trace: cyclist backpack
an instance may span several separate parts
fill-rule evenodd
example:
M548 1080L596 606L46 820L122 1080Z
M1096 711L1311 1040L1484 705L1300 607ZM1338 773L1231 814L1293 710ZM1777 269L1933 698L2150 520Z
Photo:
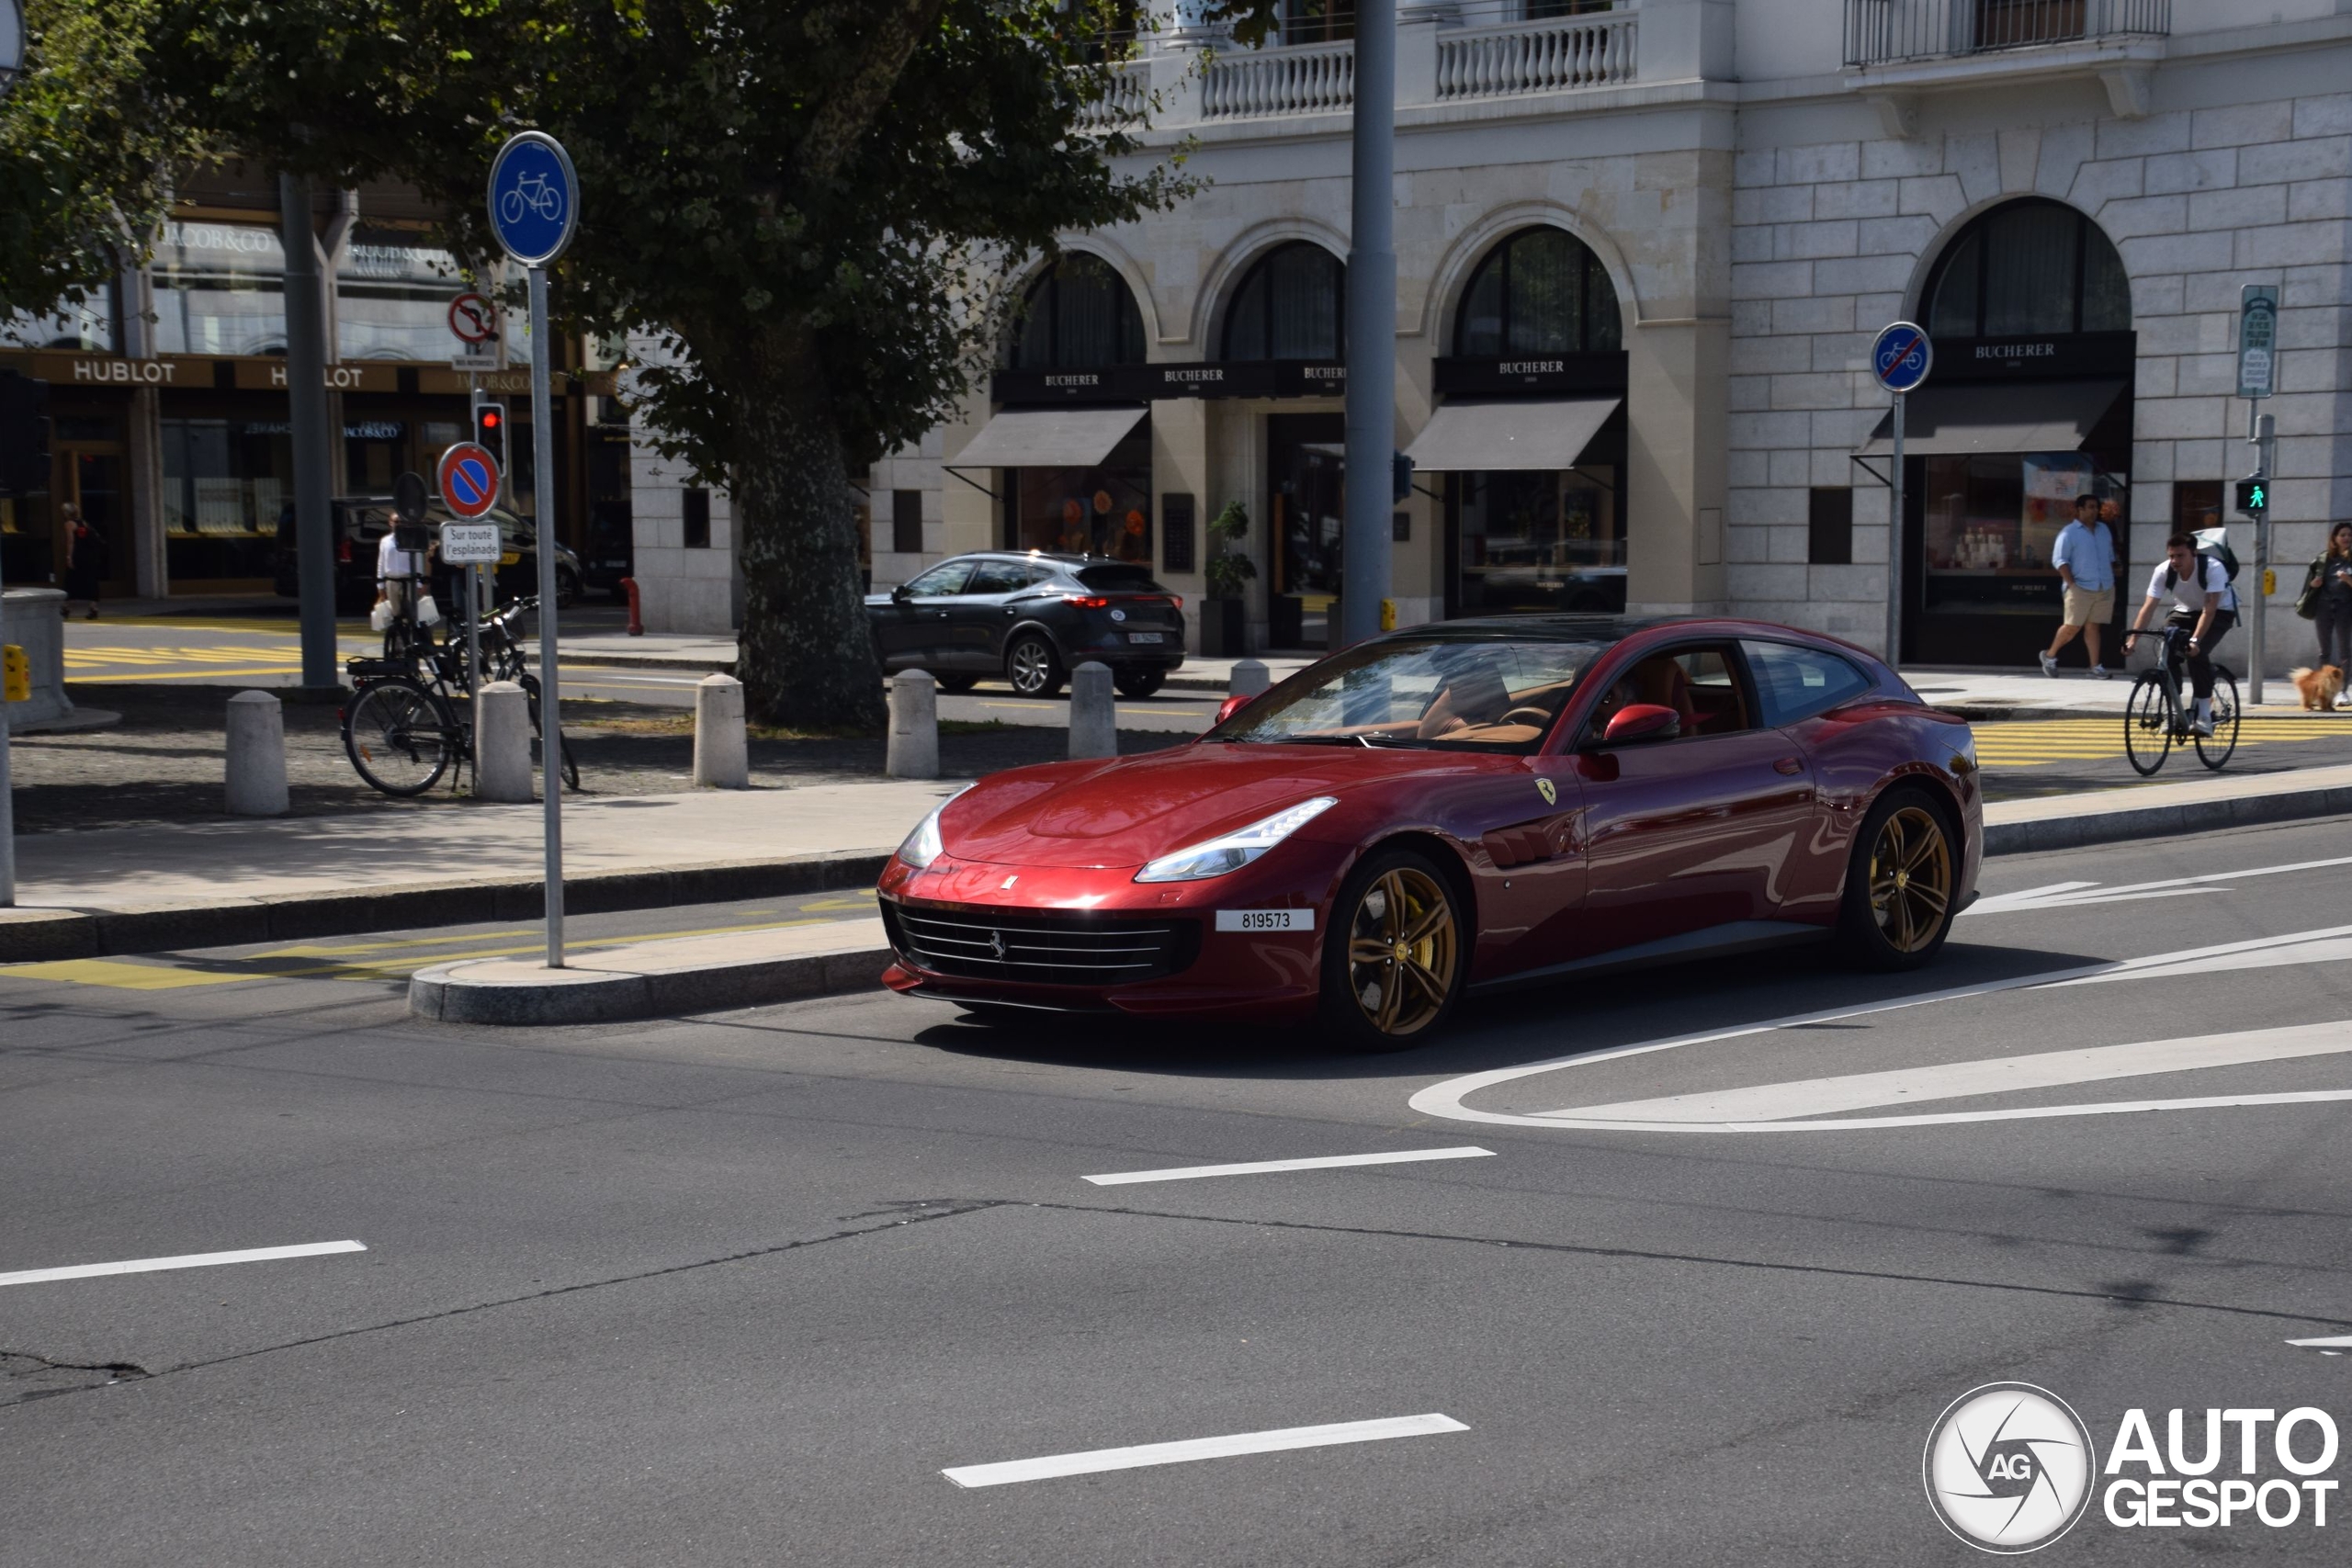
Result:
M2203 574L2202 562L2209 558L2217 560L2224 570L2226 581L2234 582L2240 571L2240 564L2229 542L2226 527L2218 526L2196 531L2191 535L2198 546L2199 579L2201 587ZM2177 585L2178 572L2168 569L2165 579L2167 592Z

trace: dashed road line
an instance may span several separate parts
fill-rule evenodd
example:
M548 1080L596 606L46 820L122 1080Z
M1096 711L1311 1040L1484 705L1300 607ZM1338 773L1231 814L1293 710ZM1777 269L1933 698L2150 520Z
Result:
M1493 1156L1494 1151L1476 1146L1456 1146L1444 1148L1311 1157L1142 1170L1085 1176L1080 1179L1098 1187L1242 1175L1271 1173Z
M941 1472L960 1487L976 1488L1067 1476L1238 1456L1467 1431L1468 1426L1443 1414L1432 1414L1289 1428L1047 1456L1028 1460L948 1468Z
M357 1240L336 1241L190 1255L163 1257L0 1273L0 1287L80 1279L239 1264L367 1251L365 1245Z

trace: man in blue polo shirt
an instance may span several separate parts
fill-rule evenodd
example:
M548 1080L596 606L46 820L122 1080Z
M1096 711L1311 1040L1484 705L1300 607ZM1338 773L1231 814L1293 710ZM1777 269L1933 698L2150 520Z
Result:
M2076 499L2074 520L2064 525L2053 546L2052 558L2063 582L2063 617L2051 646L2038 656L2044 675L2056 677L2058 654L2080 631L2085 639L2093 678L2107 679L2110 674L2100 660L2101 627L2114 616L2114 538L2102 518L2098 497L2086 492Z

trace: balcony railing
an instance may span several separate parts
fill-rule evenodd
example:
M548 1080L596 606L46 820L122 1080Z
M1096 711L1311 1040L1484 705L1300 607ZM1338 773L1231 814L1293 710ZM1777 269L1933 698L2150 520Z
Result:
M1438 37L1437 97L1446 100L1544 93L1630 83L1635 79L1636 12L1623 12L1578 18L1447 31Z
M1201 86L1201 114L1204 121L1341 111L1351 107L1354 84L1354 55L1351 42L1308 47L1288 47L1217 55L1209 64Z
M2169 35L2171 0L1846 0L1845 58L1848 66L1879 65L2120 37Z
M1078 128L1086 130L1107 130L1139 127L1144 119L1150 95L1150 70L1144 62L1133 62L1110 67L1111 80L1105 96L1084 106L1074 119Z

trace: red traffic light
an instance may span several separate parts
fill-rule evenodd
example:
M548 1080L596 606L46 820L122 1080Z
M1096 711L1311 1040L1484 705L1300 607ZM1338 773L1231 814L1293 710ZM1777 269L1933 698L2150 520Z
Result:
M493 407L482 409L481 416L481 428L485 432L496 432L503 427L503 412Z

